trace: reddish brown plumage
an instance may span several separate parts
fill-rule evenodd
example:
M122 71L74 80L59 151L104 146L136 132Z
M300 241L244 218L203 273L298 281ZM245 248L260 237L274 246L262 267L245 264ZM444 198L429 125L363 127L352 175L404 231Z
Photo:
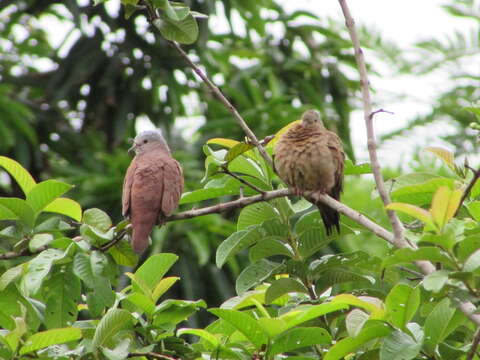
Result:
M130 217L133 232L132 237L132 246L137 253L141 253L147 248L149 234L156 223L162 223L163 218L170 215L176 209L183 190L183 177L182 170L179 164L171 155L167 145L160 133L156 131L143 132L135 138L134 147L136 154L127 171L124 181L122 199L122 214Z
M302 116L302 122L291 127L280 139L276 146L275 157L275 167L278 174L287 185L299 191L319 191L327 194L338 200L342 191L344 160L345 157L341 141L336 134L325 129L317 112L309 110ZM339 216L338 212L323 204L317 204L326 228L327 234L331 234L334 227L339 231Z

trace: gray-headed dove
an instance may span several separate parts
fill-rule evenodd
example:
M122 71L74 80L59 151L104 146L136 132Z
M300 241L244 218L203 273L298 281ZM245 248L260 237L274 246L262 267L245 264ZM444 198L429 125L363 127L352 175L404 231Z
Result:
M184 184L182 170L178 162L172 157L168 146L160 131L156 130L149 130L137 135L130 150L134 150L136 154L128 169L124 180L122 198L122 215L130 217L133 232L132 239L132 246L137 253L141 253L147 248L149 234L156 223L162 224L162 219L168 216L177 208Z

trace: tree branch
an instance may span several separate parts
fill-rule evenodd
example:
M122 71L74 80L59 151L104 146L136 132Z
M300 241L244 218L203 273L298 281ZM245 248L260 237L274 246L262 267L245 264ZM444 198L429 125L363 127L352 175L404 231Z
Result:
M387 205L391 202L389 194L386 190L381 172L381 168L377 157L375 139L373 124L373 117L378 111L372 112L368 78L366 66L363 54L355 27L354 21L349 10L346 0L338 0L345 18L348 31L354 48L355 56L359 72L364 112L364 117L366 126L368 142L368 149L373 172L378 191L384 204ZM386 210L394 231L393 241L394 247L401 248L407 247L417 249L416 245L409 242L403 237L404 228L398 217L394 211ZM476 314L476 307L470 302L460 302L457 307L475 324L480 325L480 314ZM423 274L428 275L432 273L436 270L432 263L428 261L415 261L415 264L419 267Z
M469 195L475 184L480 177L480 169L476 170L467 165L466 166L467 168L472 171L473 175L473 177L466 188L463 193L458 207L456 213L457 214L466 199Z
M168 41L201 79L215 96L226 108L233 116L244 132L251 143L256 147L268 165L273 166L272 158L268 155L261 143L237 110L221 91L195 63L190 58L177 42L173 41ZM160 31L159 25L159 17L155 9L147 2L140 1L139 5L145 5L149 16L149 21L153 27Z
M372 108L370 95L368 75L364 57L355 27L355 23L345 0L338 0L345 18L347 27L354 49L355 57L357 64L360 77L360 82L362 93L362 98L364 113L364 118L366 126L368 143L367 143L370 160L374 177L379 194L385 206L391 202L389 194L386 190L384 181L381 172L381 167L377 156L375 138L373 124L373 116L380 111L372 112ZM386 210L395 235L395 241L401 243L403 240L404 227L395 212L391 210Z
M133 352L128 354L127 358L140 357L145 357L154 359L171 360L177 360L177 358L161 354L153 352Z

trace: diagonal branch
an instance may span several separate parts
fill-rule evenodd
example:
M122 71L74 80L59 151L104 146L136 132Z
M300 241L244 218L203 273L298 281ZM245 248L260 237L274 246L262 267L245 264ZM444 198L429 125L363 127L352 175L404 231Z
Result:
M177 42L173 41L168 41L201 79L215 96L226 108L233 116L244 132L249 140L258 150L268 165L272 166L273 164L272 158L268 155L260 141L257 138L238 111L215 84L208 77L190 58ZM159 25L159 16L155 9L147 1L140 1L139 4L145 6L148 13L149 23L160 32Z
M373 117L378 112L372 112L372 109L367 70L365 61L356 30L354 21L349 10L346 0L338 0L342 9L346 21L346 25L354 48L355 57L357 64L360 77L360 82L362 93L362 98L364 113L364 118L366 126L368 142L367 142L370 160L374 177L380 197L386 206L391 202L389 194L386 190L384 181L381 172L381 167L377 155L375 138L373 124ZM399 243L403 240L404 227L395 212L391 210L386 210L395 235L395 241Z
M378 191L384 204L387 205L391 202L389 195L385 188L380 166L377 155L373 125L373 116L378 112L372 112L368 78L366 66L363 54L355 27L354 22L347 4L345 0L338 0L345 18L348 31L354 48L356 61L359 71L364 111L364 117L366 125L368 141L368 149L373 172ZM403 237L404 228L395 212L388 210L387 212L394 231L393 243L395 247L400 248L407 247L415 249L415 245L410 243ZM480 314L477 314L475 305L470 302L466 301L458 303L457 307L472 321L476 324L480 326ZM419 267L423 274L428 275L432 273L436 270L432 263L428 261L415 261L415 264Z

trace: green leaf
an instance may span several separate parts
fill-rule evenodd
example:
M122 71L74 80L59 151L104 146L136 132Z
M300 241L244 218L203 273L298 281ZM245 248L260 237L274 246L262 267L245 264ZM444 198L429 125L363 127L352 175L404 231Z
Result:
M20 219L24 224L30 228L34 228L35 219L35 215L34 211L30 205L24 200L17 198L0 198L0 220L13 220Z
M423 173L415 173L401 176L394 179L393 188L391 194L393 201L418 205L419 206L429 204L432 202L433 195L440 186L447 186L450 188L454 188L454 179L442 177L435 175Z
M201 308L206 308L206 304L203 300L193 301L178 300L168 299L156 307L153 323L156 326L162 326L166 325L169 327L187 319L190 316Z
M173 7L169 1L165 1L163 2L164 6L164 11L168 18L176 22L180 21L186 18L190 12L190 9L187 7Z
M134 267L137 265L138 260L138 256L133 250L132 246L129 242L125 240L121 240L108 250L108 252L114 260L116 264L123 266Z
M436 247L429 246L425 246L415 250L409 248L405 248L396 250L393 254L385 258L382 263L382 267L387 267L398 264L403 263L410 263L419 260L427 260L433 262L439 262L454 269L455 265L445 253L440 249Z
M31 240L29 242L29 248L32 253L37 252L38 250L52 242L54 239L53 235L48 233L43 233L39 234L35 234Z
M96 208L92 208L85 211L84 210L82 222L104 232L108 231L112 226L112 222L108 214L101 210Z
M161 254L157 254L150 257L140 266L135 273L135 276L143 281L148 287L152 291L157 287L160 281L165 274L178 259L177 255L169 253L163 253ZM133 283L133 291L139 291L138 287Z
M48 249L43 251L29 262L28 268L24 277L22 281L22 286L26 293L32 295L36 294L39 290L45 277L49 274L52 267L55 262L65 257L65 252L55 249Z
M263 259L251 264L244 269L237 278L235 287L238 294L241 294L263 281L273 274L278 272L284 265Z
M55 329L39 332L34 334L28 338L25 344L20 350L20 355L23 355L53 345L61 344L81 339L82 335L80 328L66 327L68 328L63 328Z
M260 349L262 345L267 344L268 340L268 335L255 319L243 312L236 310L231 310L216 308L207 310L216 316L226 321L232 325L250 341L256 348L256 349Z
M136 293L129 294L125 299L136 306L144 312L149 315L153 315L155 311L155 303L147 296L141 293L135 292Z
M330 349L325 356L323 360L339 360L344 358L348 354L356 350L369 341L373 339L384 337L390 334L392 330L387 324L375 321L367 327L368 322L356 337L348 337L343 339L339 341L332 347Z
M467 205L467 208L472 217L478 222L479 220L480 222L480 201L474 201Z
M198 26L196 21L192 15L188 14L183 20L179 21L173 21L167 18L158 19L153 22L154 26L158 29L163 37L168 40L178 42L182 44L191 44L195 42L198 37Z
M292 278L281 278L274 281L267 290L265 294L265 303L269 304L279 297L285 294L292 292L297 292L304 293L308 294L308 289L301 283L297 280Z
M15 180L22 190L25 195L29 193L32 188L37 184L30 174L21 164L14 160L0 155L0 166L4 168Z
M455 170L454 155L453 153L448 150L438 147L426 147L425 150L430 152L445 163L451 170Z
M473 272L477 270L480 266L480 250L477 250L468 257L463 266L463 271L468 272Z
M22 276L27 269L28 267L28 263L24 263L10 268L3 273L0 277L0 292L4 291L7 286L12 282L16 280Z
M57 198L47 205L42 211L55 213L67 216L79 222L81 221L82 215L82 210L80 204L73 200L68 198Z
M115 300L115 296L108 279L105 275L104 272L108 263L105 255L97 251L93 251L90 256L83 253L77 253L74 258L73 265L73 273L82 280L88 288L95 290L95 298L93 300L98 307L111 306Z
M235 145L228 151L226 157L225 155L225 159L228 163L232 161L239 156L252 149L256 147L254 145L241 142Z
M168 277L162 279L155 288L152 293L152 298L155 302L172 286L181 278L178 277Z
M330 344L332 340L331 336L325 329L317 327L300 327L298 328L294 328L279 335L273 339L272 344L269 350L269 355L271 356L314 345L323 345Z
M282 315L277 318L283 326L279 326L278 333L282 332L308 321L319 317L326 314L334 312L340 310L345 310L349 308L349 306L345 304L341 303L334 303L330 302L317 305L313 305L301 306L290 311Z
M400 211L417 219L434 228L436 227L433 221L430 213L424 209L414 205L403 203L391 203L384 207L385 209L390 210Z
M387 296L385 301L386 309L386 318L395 326L401 329L405 329L406 325L414 316L420 304L420 290L418 286L413 288L406 284L396 284Z
M447 282L448 281L449 271L443 270L438 270L428 275L424 278L422 282L423 286L427 291L438 292L440 291Z
M416 341L411 337L403 332L396 330L385 337L382 343L380 354L380 360L407 360L416 359L422 347L422 343Z
M462 190L451 190L446 186L442 186L436 191L432 200L431 210L430 211L432 220L437 226L441 231L447 223L455 214L459 206L462 195Z
M100 346L109 347L113 344L113 338L121 331L133 327L133 318L129 311L121 309L110 308L100 321L97 327L92 341L92 345L94 349L98 349Z
M253 204L249 205L242 209L239 216L237 223L237 231L248 229L247 228L252 225L262 224L265 220L273 219L278 217L276 210L269 204L265 202L260 202Z
M354 164L351 160L347 159L345 160L344 169L344 175L358 175L372 173L372 171L371 167L369 163Z
M81 294L81 284L79 279L73 273L70 267L62 271L58 271L53 274L48 283L49 289L47 297L44 322L47 328L58 328L63 327L77 320L78 309L77 304L79 303Z
M435 306L435 307L426 318L424 327L425 335L424 345L427 353L434 355L437 345L447 338L447 336L465 321L465 316L454 308L450 303L450 299L445 298Z
M262 238L262 233L260 230L259 226L252 226L246 230L240 231L234 233L221 243L217 249L216 256L216 263L217 267L221 268L226 262L240 251L250 246L255 243Z
M199 337L206 341L210 344L212 348L216 348L220 346L220 343L218 339L212 334L207 331L202 329L182 328L177 330L177 336L186 335L184 334L194 335Z
M34 186L29 192L26 197L27 203L31 206L35 213L39 213L48 205L72 188L72 186L68 184L55 180L46 180Z
M385 317L383 308L374 303L367 301L363 299L350 294L341 294L336 296L332 299L332 303L346 304L358 307L369 312L372 318L377 319L382 319Z
M253 246L249 249L249 254L251 262L255 262L263 258L278 255L283 255L292 258L295 256L293 252L288 245L282 242L278 236L269 236L261 239Z
M326 246L335 238L339 236L334 232L331 236L327 236L326 231L324 226L319 227L313 227L306 230L299 235L298 240L299 245L298 250L302 258L307 258Z

